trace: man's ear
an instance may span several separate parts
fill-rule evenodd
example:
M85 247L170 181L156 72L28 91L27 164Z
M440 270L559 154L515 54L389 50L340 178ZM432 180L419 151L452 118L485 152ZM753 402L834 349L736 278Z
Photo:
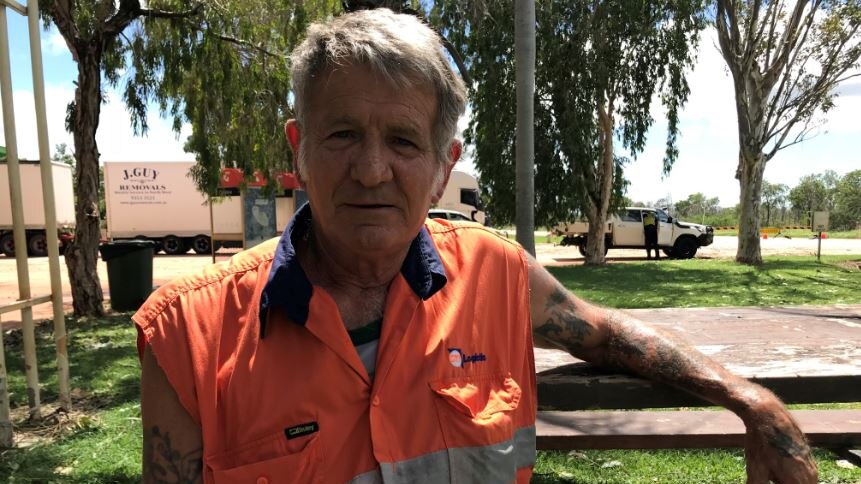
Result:
M301 136L298 123L295 119L289 119L284 126L285 135L291 147L291 150L293 154L294 168L294 173L302 188L305 189L305 182L302 177L298 166L300 155L299 151Z
M456 163L459 159L462 153L462 144L459 140L455 139L450 146L448 160L442 169L443 171L444 169L442 182L433 195L431 200L432 204L436 204L441 199L446 187L453 169Z
M301 136L299 128L298 123L295 119L290 119L284 124L284 129L285 135L291 147L294 156L298 156L300 141Z

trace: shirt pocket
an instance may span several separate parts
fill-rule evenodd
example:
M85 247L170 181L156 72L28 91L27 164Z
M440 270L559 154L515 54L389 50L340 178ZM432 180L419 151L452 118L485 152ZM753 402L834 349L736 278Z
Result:
M206 465L213 471L214 484L284 484L317 483L322 482L323 460L319 432L289 440L283 431L225 452L206 458Z
M512 413L517 409L521 396L521 388L510 375L492 374L488 375L474 375L444 379L430 382L430 387L436 395L435 404L443 435L447 448L484 446L510 441L513 437L513 422Z

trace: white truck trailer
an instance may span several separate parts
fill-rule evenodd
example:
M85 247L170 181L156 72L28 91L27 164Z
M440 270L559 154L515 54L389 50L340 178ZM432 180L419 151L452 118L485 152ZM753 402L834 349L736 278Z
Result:
M455 170L451 172L447 186L441 198L434 208L445 210L450 210L460 212L466 215L472 220L485 225L489 222L484 211L484 207L481 200L477 179L473 176L465 172Z
M47 235L45 229L45 217L40 166L38 162L22 160L19 162L21 179L23 212L28 255L41 257L47 255ZM72 239L75 225L74 202L72 176L72 167L62 163L52 163L53 186L54 185L58 236L62 242ZM4 159L0 164L0 252L9 257L14 257L15 249L7 164Z
M132 239L148 239L159 243L159 249L170 255L186 253L190 249L199 254L210 253L213 233L217 244L241 246L243 235L241 198L237 190L231 191L227 195L214 200L211 218L207 197L197 190L188 172L195 162L104 162L104 174L107 228L107 238L111 240ZM276 195L276 223L279 231L284 229L294 211L294 199L290 190Z
M679 221L670 216L664 210L644 207L628 207L609 216L604 228L605 250L615 248L645 248L645 237L642 219L645 213L650 212L655 215L658 226L658 245L667 256L682 259L693 258L700 247L709 245L713 242L714 232L711 226ZM576 245L584 256L589 227L588 222L576 221L576 222L559 224L551 230L552 234L564 236L560 245Z

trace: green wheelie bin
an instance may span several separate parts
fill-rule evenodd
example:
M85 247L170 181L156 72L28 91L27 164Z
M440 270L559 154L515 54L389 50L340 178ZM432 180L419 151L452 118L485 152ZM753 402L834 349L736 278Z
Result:
M116 311L133 311L138 309L149 296L153 288L153 259L156 243L148 240L124 240L101 244L99 248L102 259L106 262L107 266L111 308Z

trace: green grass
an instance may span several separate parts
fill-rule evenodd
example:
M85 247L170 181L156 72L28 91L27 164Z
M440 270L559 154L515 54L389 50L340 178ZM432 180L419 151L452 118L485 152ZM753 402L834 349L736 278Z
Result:
M809 257L799 256L767 257L761 267L740 265L728 260L717 259L663 260L659 263L643 262L597 266L571 266L549 267L549 271L568 288L581 297L603 305L619 308L752 306L794 305L805 304L861 303L861 273L858 269L861 260L860 256L822 256L822 264Z
M135 346L136 333L126 313L95 321L68 320L72 383L77 410L54 426L18 428L30 433L53 434L53 438L24 447L0 452L0 482L125 483L140 482L141 428L138 396L139 370ZM623 308L793 304L861 303L861 272L851 262L861 263L861 255L854 257L824 257L821 265L807 257L767 258L762 268L751 268L723 260L663 261L659 264L644 261L598 267L581 266L549 268L563 283L580 295L605 305ZM623 451L539 452L533 483L733 483L745 481L742 451L692 450L688 451ZM26 407L19 331L6 336L6 357L12 407ZM50 333L44 325L37 336L43 402L55 402L57 394L55 357ZM817 451L821 483L861 483L861 469L841 469L832 453ZM861 408L859 403L797 406L801 408Z
M71 385L76 407L70 416L59 416L59 422L33 427L21 421L14 423L30 435L59 437L54 440L40 439L25 447L0 451L0 482L127 483L140 483L141 431L139 397L139 368L135 347L136 332L127 313L96 320L77 321L68 318ZM56 359L49 325L42 325L37 333L39 368L43 402L55 402L57 397ZM15 331L6 337L6 354L11 407L27 407L20 331Z
M857 239L861 238L861 230L851 230L849 231L826 231L827 238L844 239ZM815 234L808 229L789 229L782 231L782 234L792 238L810 238ZM738 236L738 230L716 230L714 234L717 236Z

